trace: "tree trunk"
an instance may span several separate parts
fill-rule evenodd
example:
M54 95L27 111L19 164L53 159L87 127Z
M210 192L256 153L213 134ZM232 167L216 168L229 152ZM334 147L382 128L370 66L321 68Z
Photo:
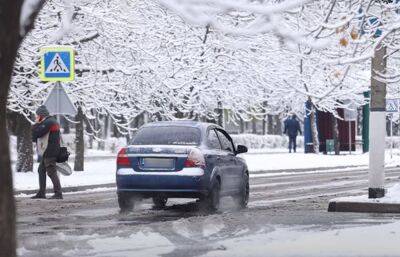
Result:
M266 133L266 120L267 116L265 114L262 120L262 134L265 135Z
M273 134L278 135L282 135L282 125L279 115L274 115L275 119L275 131L274 131L275 133Z
M273 133L273 115L268 114L267 116L268 124L268 129L267 127L268 132L266 132L270 135L274 134Z
M316 115L315 116L316 110L314 106L311 106L310 120L311 124L311 132L312 136L313 146L314 153L319 154L319 143L317 126Z
M93 134L94 132L90 123L89 119L85 116L84 120L86 127L86 131L89 135L89 143L88 147L89 149L93 149L93 142L94 138Z
M117 125L115 124L113 124L112 127L113 137L114 137L118 138L122 136L122 134L119 130Z
M9 139L7 129L6 110L6 106L13 66L21 38L19 32L19 23L22 1L1 1L0 4L0 89L0 176L0 257L12 257L16 256L16 249L15 206L9 148Z
M75 143L76 145L75 154L74 171L83 171L84 169L84 116L81 107L78 107L78 112L76 116L76 134Z
M333 121L332 123L333 129L333 133L334 147L335 155L339 155L340 153L340 146L339 137L338 122L336 117L332 116Z
M0 79L0 142L1 140L0 149L0 232L0 257L12 257L16 256L15 207L13 191L13 185L10 161L9 144L9 139L6 127L6 101L8 92L9 76L7 81L5 80L6 74L11 74L11 71L5 74L1 74ZM7 65L13 66L11 61L7 62L2 58L0 58L0 70ZM5 48L4 45L0 45L2 51Z
M98 149L104 151L105 149L105 141L108 137L108 133L109 121L108 115L104 115L104 116L99 119L101 119L103 120L102 125L103 125L101 129L102 129L101 133L102 135L102 139L98 144Z
M252 120L252 132L253 134L257 134L257 121L254 117Z
M218 116L217 124L222 127L223 125L223 109L222 104L219 100L218 102L218 106L217 110Z
M127 134L123 135L120 133L122 135L120 135L121 137L124 136L126 139L127 144L129 145L130 143L130 131L129 129L127 130L124 129L124 133L125 133ZM128 126L126 127L130 127L131 124L127 124L127 120L126 120L125 116L122 115L121 118L122 122Z
M16 135L17 119L17 114L16 112L12 112L8 111L7 114L7 129L12 135Z
M18 172L24 172L33 171L33 146L32 141L31 126L30 122L26 119L24 115L17 113L17 126L16 130L17 138L17 151L18 155L17 159L16 170Z
M240 133L244 133L244 122L242 118L241 117L239 122L240 124Z
M66 116L61 116L61 123L63 124L61 124L63 128L63 134L69 134L70 132L70 125L69 121L64 117Z

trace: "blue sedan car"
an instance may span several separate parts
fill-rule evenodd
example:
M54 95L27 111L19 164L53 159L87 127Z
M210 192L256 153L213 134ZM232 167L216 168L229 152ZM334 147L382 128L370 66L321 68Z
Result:
M240 145L236 148L230 136L224 129L217 125L192 121L168 121L151 123L143 126L137 133L133 140L132 145L122 149L118 152L116 179L118 199L119 205L122 211L132 210L136 200L144 198L152 198L156 208L164 208L169 198L196 198L210 210L214 211L219 208L220 196L232 196L240 207L246 208L249 197L249 175L246 163L238 154L247 152L247 147Z

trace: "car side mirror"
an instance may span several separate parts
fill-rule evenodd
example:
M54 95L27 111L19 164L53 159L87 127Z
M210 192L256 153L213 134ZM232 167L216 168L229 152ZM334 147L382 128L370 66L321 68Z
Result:
M248 152L248 148L246 146L242 145L238 145L237 147L236 154L239 154Z

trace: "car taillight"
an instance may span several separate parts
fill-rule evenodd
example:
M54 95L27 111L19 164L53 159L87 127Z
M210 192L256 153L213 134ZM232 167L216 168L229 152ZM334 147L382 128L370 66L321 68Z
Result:
M119 152L117 156L117 165L120 166L130 166L131 164L128 157L126 153L126 148L122 148Z
M186 160L185 159L184 167L199 167L204 168L205 166L205 161L204 156L200 150L198 149L192 149L189 154Z

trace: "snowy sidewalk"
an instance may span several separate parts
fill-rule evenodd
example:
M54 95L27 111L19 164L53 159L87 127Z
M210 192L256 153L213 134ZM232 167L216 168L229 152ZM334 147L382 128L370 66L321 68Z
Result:
M246 160L250 172L250 176L256 176L256 173L277 173L290 171L294 172L299 171L305 171L326 170L352 168L358 167L361 168L367 168L368 164L368 154L362 154L358 153L350 155L344 154L337 156L333 155L294 153L296 154L282 153L256 153L252 152L241 156ZM64 188L70 187L72 188L81 187L86 188L102 187L106 185L110 187L115 184L115 174L116 162L115 158L101 158L97 160L90 160L85 162L85 171L79 172L75 172L70 176L61 176L61 183ZM14 189L18 192L22 192L36 190L38 186L38 176L37 172L38 164L35 162L34 169L35 172L21 173L14 172ZM386 167L392 167L400 165L400 156L397 152L391 159L387 152L386 161ZM47 179L48 188L52 187L50 179ZM70 166L74 163L70 161Z
M368 167L369 155L368 153L364 154L358 152L350 154L347 152L343 152L339 155L309 154L305 154L300 152L296 153L266 153L251 151L250 153L242 156L245 158L250 172L269 171L298 170L313 169L326 169L348 167ZM385 160L385 167L394 167L400 165L400 151L394 151L393 158L390 158L390 154L387 150Z

